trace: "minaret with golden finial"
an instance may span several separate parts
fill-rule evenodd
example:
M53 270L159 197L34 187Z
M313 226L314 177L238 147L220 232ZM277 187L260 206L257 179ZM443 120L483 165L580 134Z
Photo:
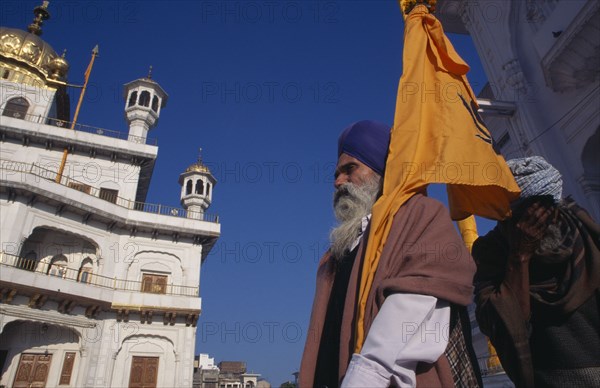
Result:
M213 190L216 180L202 160L202 149L200 147L197 162L189 166L179 177L179 183L182 187L181 192L181 205L186 209L188 218L202 219L204 213L211 203Z
M152 78L152 66L150 66L147 77L138 79L129 83L124 86L124 96L126 100L125 111L126 119L129 126L129 140L145 143L148 131L156 125L162 108L166 106L168 95Z

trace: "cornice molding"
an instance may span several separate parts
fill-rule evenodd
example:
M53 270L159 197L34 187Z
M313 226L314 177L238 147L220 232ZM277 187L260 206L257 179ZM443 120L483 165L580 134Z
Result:
M0 305L0 314L2 314L20 319L59 325L71 328L75 327L80 328L93 328L97 326L96 322L86 318L73 315L67 315L56 312L29 308L29 307L17 305Z

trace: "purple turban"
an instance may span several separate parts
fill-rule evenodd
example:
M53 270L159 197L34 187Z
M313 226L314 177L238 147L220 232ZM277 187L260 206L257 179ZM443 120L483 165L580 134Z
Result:
M343 131L338 140L338 158L345 153L357 159L369 167L382 177L384 174L385 166L390 140L390 127L382 123L368 120L364 120L352 124Z

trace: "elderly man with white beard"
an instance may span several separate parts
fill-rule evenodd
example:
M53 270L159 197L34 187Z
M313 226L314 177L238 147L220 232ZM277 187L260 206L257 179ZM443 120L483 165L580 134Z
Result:
M416 194L403 205L395 216L375 274L365 313L365 331L367 335L360 352L354 352L354 336L356 328L357 295L369 232L371 209L381 193L390 137L390 127L373 121L361 121L351 125L342 132L338 142L338 159L335 175L334 212L339 224L330 232L331 246L320 262L317 274L317 285L308 334L300 370L299 387L319 387L456 386L476 387L481 384L474 353L470 341L470 328L465 306L471 301L474 264L453 226L446 207L422 193Z

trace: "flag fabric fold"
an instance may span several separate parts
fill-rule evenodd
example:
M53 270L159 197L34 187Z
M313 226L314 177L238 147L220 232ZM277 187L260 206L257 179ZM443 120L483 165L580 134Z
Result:
M492 137L478 113L476 98L466 78L469 66L457 53L445 35L441 24L425 5L418 4L405 17L405 26L403 56L403 70L398 89L396 109L384 179L383 193L373 207L370 233L362 271L358 299L355 351L359 352L364 341L364 315L366 302L383 248L395 215L400 207L414 194L424 191L429 183L446 183L450 214L457 221L473 214L494 219L503 219L510 216L510 202L519 197L519 189L503 157L494 150Z

